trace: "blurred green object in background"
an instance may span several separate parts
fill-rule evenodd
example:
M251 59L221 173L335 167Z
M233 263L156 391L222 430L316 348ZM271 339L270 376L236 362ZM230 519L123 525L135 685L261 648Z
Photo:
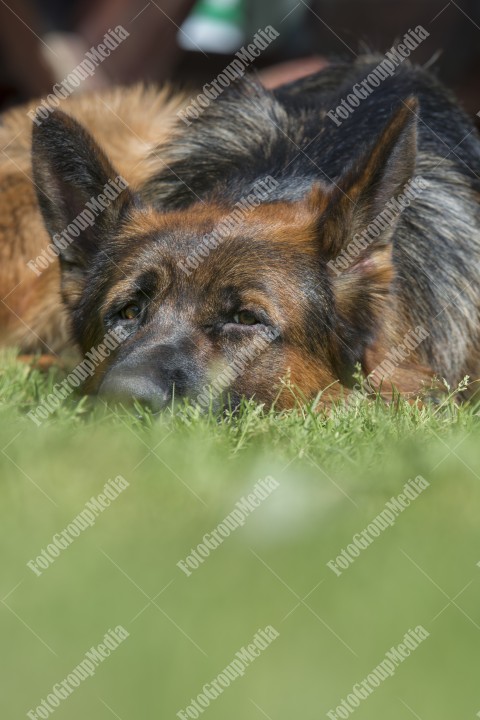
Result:
M245 41L245 0L198 0L188 18L184 21L178 34L178 43L182 49L190 51L202 50L208 52L225 54L236 51Z
M222 54L235 53L243 44L248 43L258 30L271 24L280 34L280 44L284 43L282 38L288 37L290 45L296 45L301 39L295 35L302 30L309 3L299 3L294 0L270 0L266 2L257 2L253 0L198 0L188 18L184 21L178 34L178 42L181 48L188 51L202 51Z

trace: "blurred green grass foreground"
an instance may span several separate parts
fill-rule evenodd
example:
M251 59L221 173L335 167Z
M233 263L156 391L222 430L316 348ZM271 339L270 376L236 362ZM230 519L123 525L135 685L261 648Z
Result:
M91 407L84 401L67 402L39 428L26 416L55 380L3 358L0 373L1 560L0 593L1 680L0 719L30 718L147 720L203 717L207 720L282 720L356 717L360 720L448 720L480 716L480 428L476 405L458 406L448 398L437 406L417 408L400 401L389 406L368 401L324 415L305 408L283 414L267 413L248 403L236 417L201 418L187 425L169 412L157 419Z

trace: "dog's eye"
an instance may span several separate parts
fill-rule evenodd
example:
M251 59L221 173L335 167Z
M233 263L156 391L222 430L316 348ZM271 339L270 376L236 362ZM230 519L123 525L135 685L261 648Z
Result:
M121 319L126 320L133 320L137 318L140 314L141 310L140 306L134 303L130 303L121 309L119 313Z
M235 324L246 325L254 325L259 323L259 321L253 312L247 310L243 310L233 315L233 320Z

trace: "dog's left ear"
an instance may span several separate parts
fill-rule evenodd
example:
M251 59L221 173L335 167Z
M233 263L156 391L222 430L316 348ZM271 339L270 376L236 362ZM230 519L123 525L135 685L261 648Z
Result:
M59 251L62 270L80 276L89 266L95 253L99 250L107 230L116 224L123 210L132 199L132 195L126 186L126 182L113 168L105 154L92 137L75 119L56 109L46 120L39 117L33 128L32 143L32 167L37 196L46 227Z
M397 198L414 175L416 159L417 101L410 97L393 115L373 147L340 178L329 192L313 190L308 200L311 210L317 193L318 223L322 253L326 260L333 291L339 325L338 332L344 334L342 353L349 364L363 360L365 350L375 337L379 321L385 310L384 303L389 293L394 273L392 262L392 238L401 213L388 208L386 203Z

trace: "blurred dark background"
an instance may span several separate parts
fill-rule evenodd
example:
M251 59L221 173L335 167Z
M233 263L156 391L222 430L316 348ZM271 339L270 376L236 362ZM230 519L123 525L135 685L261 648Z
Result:
M266 85L273 86L318 69L332 56L352 56L368 48L385 52L410 29L422 24L431 35L412 54L412 61L430 65L457 94L466 109L475 116L480 110L479 76L480 66L480 0L401 0L202 0L0 0L0 110L33 97L47 96L55 82L60 82L82 60L89 48L101 42L108 29L121 24L131 34L75 92L105 87L113 83L131 83L139 80L163 82L167 80L194 89L213 79L228 63L239 48L249 43L257 30L271 24L280 34L267 50L261 53L251 67Z

